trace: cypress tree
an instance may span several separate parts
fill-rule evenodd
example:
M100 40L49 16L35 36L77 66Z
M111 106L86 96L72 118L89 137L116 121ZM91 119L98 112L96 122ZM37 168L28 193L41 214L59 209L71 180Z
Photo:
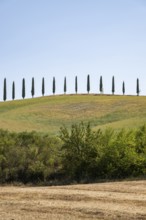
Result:
M87 75L87 91L89 95L90 89L90 77L91 76Z
M3 100L6 101L7 97L7 87L6 83L7 85L6 81L6 77L4 80L3 94Z
M125 93L125 82L123 81L122 88L123 96Z
M43 76L42 81L42 96L44 96L45 92L45 80Z
M114 96L115 90L115 80L113 75L112 80L112 93Z
M103 92L103 83L102 76L100 76L100 83L99 88L101 95Z
M78 90L78 86L77 75L75 78L75 91L77 95Z
M25 79L23 77L22 84L22 97L24 100L25 96Z
M66 76L64 79L64 94L66 94L67 88Z
M54 78L53 76L53 83L52 90L53 94L55 94L56 88L55 76Z
M137 78L136 87L136 91L138 97L140 92L139 83L139 79Z
M32 99L35 93L35 89L34 76L32 79L32 84L31 91Z
M15 82L13 80L12 87L12 100L16 99L15 98Z

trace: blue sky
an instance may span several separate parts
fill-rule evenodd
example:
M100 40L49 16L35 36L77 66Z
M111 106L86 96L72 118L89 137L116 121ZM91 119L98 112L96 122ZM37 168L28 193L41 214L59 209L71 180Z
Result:
M41 96L41 83L42 77L45 77L46 91L46 95L52 94L52 85L53 75L56 79L56 93L63 93L63 85L64 77L67 76L67 93L74 93L74 79L77 74L78 78L78 93L86 93L86 84L87 74L90 74L91 86L91 93L99 93L99 79L101 74L103 78L104 93L111 93L111 86L112 76L115 75L116 94L122 94L122 81L125 80L126 90L126 94L136 94L136 79L139 78L140 84L141 95L146 95L146 0L0 0L0 93L0 100L3 100L3 81L6 76L7 80L8 94L8 99L11 99L11 93L12 81L15 81L17 99L21 98L22 77L26 78L26 97L31 97L31 78L35 77L35 96Z

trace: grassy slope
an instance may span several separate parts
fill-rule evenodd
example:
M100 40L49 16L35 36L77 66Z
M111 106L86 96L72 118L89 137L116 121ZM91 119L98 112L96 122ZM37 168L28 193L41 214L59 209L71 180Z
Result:
M36 98L24 100L20 100L4 102L0 102L0 128L7 129L13 131L29 131L34 130L42 132L58 133L60 126L64 124L68 126L75 122L86 121L90 121L92 125L95 129L102 127L112 126L112 127L117 129L123 127L136 127L146 122L146 97L129 96L125 96L97 95L92 94L90 95L65 95Z

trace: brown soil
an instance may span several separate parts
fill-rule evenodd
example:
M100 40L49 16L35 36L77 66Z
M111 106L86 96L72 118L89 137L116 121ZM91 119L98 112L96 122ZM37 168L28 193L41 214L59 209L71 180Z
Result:
M109 219L137 220L141 220L146 219L146 181L144 180L142 181L130 181L118 182L104 183L92 184L80 185L48 187L22 187L8 186L0 187L0 220L53 220L51 219L59 220L68 219L66 220L87 219Z

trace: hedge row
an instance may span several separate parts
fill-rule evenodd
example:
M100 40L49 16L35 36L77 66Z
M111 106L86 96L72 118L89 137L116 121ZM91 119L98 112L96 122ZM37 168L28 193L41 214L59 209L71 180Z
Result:
M34 132L11 133L11 132L0 130L0 182L3 183L17 182L26 183L39 183L46 184L56 180L59 183L77 181L77 182L84 181L90 182L100 179L115 179L120 178L146 176L146 125L142 126L135 130L127 130L123 129L119 131L115 131L111 129L93 131L89 124L79 123L81 124L74 124L69 130L65 127L60 128L60 136L54 136L44 135Z

